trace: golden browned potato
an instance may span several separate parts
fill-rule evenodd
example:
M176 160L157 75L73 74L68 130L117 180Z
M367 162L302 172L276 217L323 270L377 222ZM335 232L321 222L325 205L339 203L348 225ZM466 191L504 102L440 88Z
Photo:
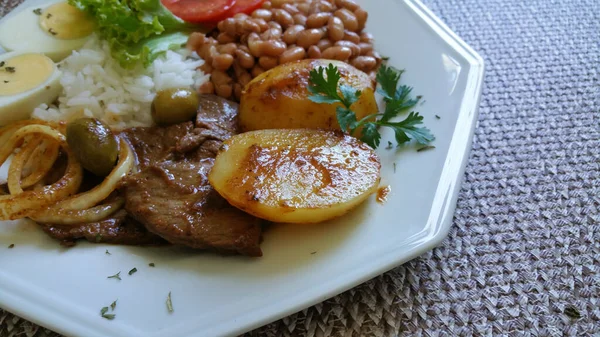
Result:
M209 181L218 193L236 207L259 218L282 223L317 223L342 215L361 203L377 190L380 179L380 163L378 157L372 148L358 140L339 131L306 129L278 129L255 131L236 135L225 142L216 158L214 165L209 175Z
M315 103L309 100L310 92L308 91L310 71L321 67L326 68L330 63L337 67L341 75L340 84L348 85L362 91L360 99L351 106L359 120L368 115L376 113L378 109L374 94L375 85L368 75L348 64L340 61L317 59L309 59L280 65L254 78L245 88L241 96L239 122L243 131L267 129L317 128L332 129L339 129L336 114L336 108L342 104L323 104Z

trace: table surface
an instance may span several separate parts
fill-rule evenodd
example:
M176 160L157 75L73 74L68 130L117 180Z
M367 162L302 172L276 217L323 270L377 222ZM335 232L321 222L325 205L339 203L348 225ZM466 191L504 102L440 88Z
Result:
M600 335L600 0L424 0L425 4L486 59L486 75L478 125L451 232L441 246L426 254L362 285L320 304L251 332L246 336L373 336L422 335L432 336L495 335L585 336ZM54 337L58 335L0 309L0 336ZM18 4L20 0L0 0L0 17Z

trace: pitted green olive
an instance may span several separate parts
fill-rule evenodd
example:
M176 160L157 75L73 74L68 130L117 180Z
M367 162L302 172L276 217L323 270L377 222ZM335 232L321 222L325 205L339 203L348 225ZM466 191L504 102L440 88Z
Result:
M94 118L81 118L69 123L66 130L67 142L80 162L83 167L97 176L107 176L115 166L119 152L117 139L109 127L99 120Z
M184 122L192 120L196 115L199 104L199 99L197 93L189 89L175 88L177 89L168 89L159 91L153 101L151 108L152 117L155 123L159 125L170 125Z

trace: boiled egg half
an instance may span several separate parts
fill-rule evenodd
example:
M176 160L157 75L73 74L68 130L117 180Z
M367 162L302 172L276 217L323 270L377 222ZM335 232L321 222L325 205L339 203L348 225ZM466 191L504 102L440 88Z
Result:
M59 95L62 89L60 82L61 73L54 62L48 57L40 53L20 52L8 52L10 53L0 54L0 126L19 120L28 119L35 107L43 103L48 104L52 103Z
M84 12L65 2L56 2L37 7L29 7L7 18L0 23L0 44L5 50L10 51L42 53L57 62L70 55L72 51L81 48L93 33L95 26L94 21Z

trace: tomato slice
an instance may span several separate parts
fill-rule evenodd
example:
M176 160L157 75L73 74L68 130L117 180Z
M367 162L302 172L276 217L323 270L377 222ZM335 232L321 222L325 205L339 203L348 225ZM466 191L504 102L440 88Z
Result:
M224 15L236 4L236 0L160 0L163 5L176 16L187 22L195 23L208 22L212 21Z
M255 10L261 7L265 0L237 0L234 6L230 8L227 12L215 19L211 20L215 24L227 18L232 17L236 14L240 13L244 13L249 15Z

